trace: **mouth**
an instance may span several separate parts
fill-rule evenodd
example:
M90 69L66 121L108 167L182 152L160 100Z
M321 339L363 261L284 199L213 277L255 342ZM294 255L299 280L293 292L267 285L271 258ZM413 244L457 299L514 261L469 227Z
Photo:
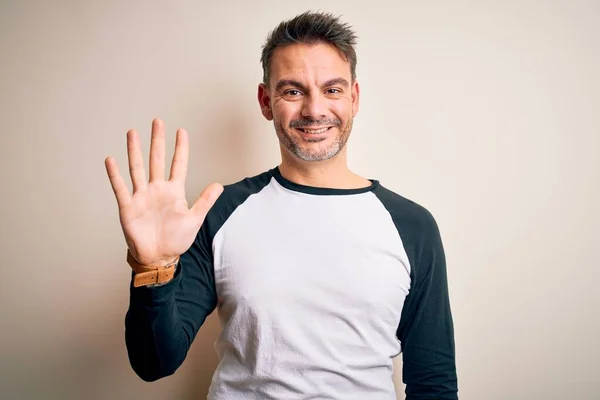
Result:
M330 126L328 127L324 127L316 129L314 128L295 128L298 130L304 133L314 135L318 135L326 132L333 127Z

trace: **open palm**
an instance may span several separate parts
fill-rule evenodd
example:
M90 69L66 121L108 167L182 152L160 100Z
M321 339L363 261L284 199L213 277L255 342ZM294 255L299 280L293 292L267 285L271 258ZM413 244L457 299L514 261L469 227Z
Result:
M105 161L106 170L118 203L119 215L126 242L133 257L142 265L163 265L167 264L186 251L192 244L208 212L224 189L220 184L214 183L205 188L193 206L189 209L185 195L185 183L189 153L189 141L187 132L182 128L177 131L175 150L172 162L169 180L164 181L165 159L165 142L164 125L161 120L155 119L152 124L152 130L149 169L150 174L149 181L146 182L144 166L139 137L135 130L127 131L127 145L130 173L133 186L133 195L131 195L119 171L116 161L111 157L107 157Z

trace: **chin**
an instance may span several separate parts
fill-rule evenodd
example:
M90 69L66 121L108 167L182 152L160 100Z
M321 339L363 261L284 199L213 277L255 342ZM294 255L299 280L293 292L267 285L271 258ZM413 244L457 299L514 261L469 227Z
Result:
M307 148L303 146L299 148L290 149L292 154L297 158L304 161L311 162L315 162L328 160L334 157L341 152L341 148L335 145L330 145L324 149L315 149Z

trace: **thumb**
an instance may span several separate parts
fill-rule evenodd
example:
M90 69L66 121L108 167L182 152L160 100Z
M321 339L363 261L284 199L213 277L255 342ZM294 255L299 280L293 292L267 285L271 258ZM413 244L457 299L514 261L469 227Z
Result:
M213 183L205 188L202 192L199 197L196 201L191 210L193 215L197 217L203 221L207 214L223 191L224 189L222 185L218 183Z

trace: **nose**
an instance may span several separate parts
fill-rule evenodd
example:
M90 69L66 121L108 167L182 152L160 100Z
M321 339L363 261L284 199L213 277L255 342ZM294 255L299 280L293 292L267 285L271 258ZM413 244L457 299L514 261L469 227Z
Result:
M318 120L326 116L326 112L327 106L326 101L320 92L316 91L311 93L307 96L304 97L302 111L302 116L305 117L310 118L314 120Z

